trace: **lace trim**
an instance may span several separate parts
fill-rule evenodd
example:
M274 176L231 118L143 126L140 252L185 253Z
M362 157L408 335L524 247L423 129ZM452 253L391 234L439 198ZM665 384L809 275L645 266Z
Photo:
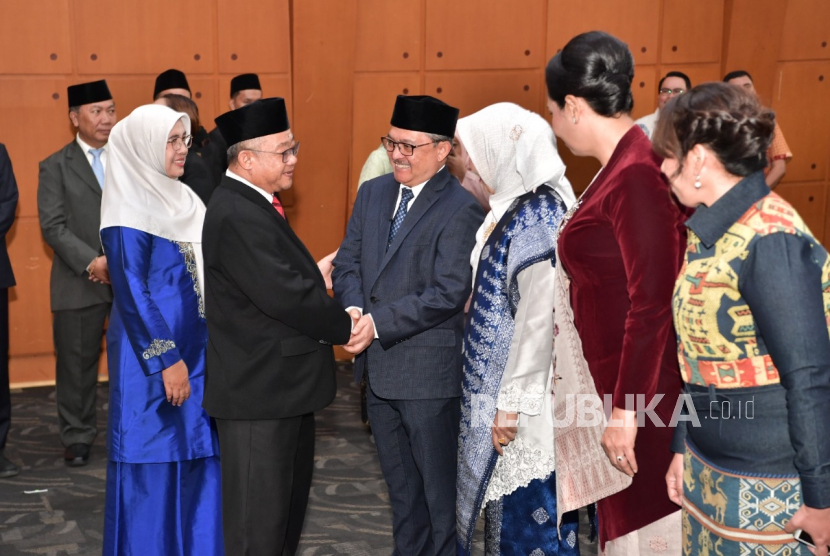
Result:
M553 453L525 443L520 435L503 449L504 455L499 457L488 485L483 504L510 494L519 488L526 487L532 480L548 478L555 470L555 457Z
M193 284L193 288L198 300L198 311L200 318L205 319L205 309L202 294L199 286L196 260L193 248L192 243L188 242L180 242L176 241L175 244L179 247L179 252L183 254L187 271L190 273Z
M171 350L176 348L175 343L171 340L154 339L151 344L146 348L142 354L142 356L146 361L153 357L159 356Z
M498 397L497 404L498 409L508 412L517 413L522 413L528 415L539 415L542 411L544 403L545 388L542 384L534 383L528 385L527 389L523 389L518 381L513 381L501 390Z

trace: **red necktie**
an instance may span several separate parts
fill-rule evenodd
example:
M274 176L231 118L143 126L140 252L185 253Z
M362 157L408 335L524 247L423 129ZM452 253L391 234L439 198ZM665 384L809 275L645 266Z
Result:
M277 197L278 196L274 195L272 200L272 204L273 206L282 217L285 218L285 215L283 207L280 201Z

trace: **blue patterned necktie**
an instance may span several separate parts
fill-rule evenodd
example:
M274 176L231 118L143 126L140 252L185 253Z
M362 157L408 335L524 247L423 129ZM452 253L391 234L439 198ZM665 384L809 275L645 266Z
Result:
M410 188L403 186L401 192L401 199L391 225L387 245L387 251L394 238L401 226L408 212L408 203L414 196L414 195Z
M88 152L93 156L92 165L92 169L98 181L100 187L103 189L104 183L104 179L105 175L101 160L101 155L103 151L103 148L94 149L90 148Z

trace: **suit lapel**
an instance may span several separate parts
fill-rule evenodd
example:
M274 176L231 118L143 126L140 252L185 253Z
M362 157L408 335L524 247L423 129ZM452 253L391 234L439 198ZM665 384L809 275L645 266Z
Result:
M448 171L444 168L425 184L424 188L413 203L395 237L382 259L377 275L379 275L400 247L408 235L435 202L439 199L448 179ZM382 238L384 246L388 237L388 230L392 225L387 221L387 235Z
M66 153L68 161L68 165L76 175L94 191L98 196L102 196L102 190L87 158L75 140L69 146Z
M270 203L265 199L263 195L255 191L249 186L234 179L228 176L223 176L221 185L230 189L240 194L247 199L267 212L270 217L275 220L281 232L289 239L311 264L318 271L314 273L316 281L323 287L325 286L315 260L299 238L296 235L288 224L285 218L278 213Z

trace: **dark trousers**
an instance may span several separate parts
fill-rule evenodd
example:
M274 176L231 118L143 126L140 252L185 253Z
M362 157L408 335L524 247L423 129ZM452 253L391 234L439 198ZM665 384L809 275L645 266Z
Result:
M293 556L297 551L306 511L314 463L314 444L315 426L313 413L297 417L272 420L216 420L219 435L221 459L223 528L225 556Z
M110 303L103 303L84 308L53 312L53 332L56 355L56 393L61 441L65 447L78 443L91 445L97 433L96 420L96 388L98 380L98 365L105 322L110 310Z
M0 454L5 447L10 426L11 410L11 405L9 383L9 363L8 359L9 351L9 324L8 301L8 288L0 288Z
M367 391L368 412L383 474L388 486L389 496L393 511L393 532L396 556L448 556L456 554L456 489L457 457L460 411L460 398L409 400L390 400L377 397L369 384Z

